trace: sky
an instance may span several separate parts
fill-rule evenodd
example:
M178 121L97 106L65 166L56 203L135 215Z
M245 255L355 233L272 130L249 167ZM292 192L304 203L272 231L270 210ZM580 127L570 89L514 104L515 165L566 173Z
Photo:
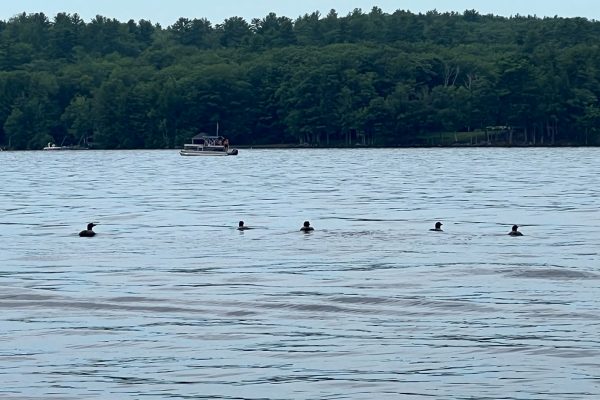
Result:
M299 16L317 11L325 15L334 8L340 16L344 16L357 7L368 13L376 5L389 14L399 9L408 10L416 13L436 9L441 12L450 11L462 12L468 9L474 9L483 14L491 14L509 16L518 14L523 15L574 17L583 17L600 21L600 0L380 0L376 1L370 0L0 0L0 20L7 20L19 13L43 12L51 19L59 12L76 13L87 22L98 15L123 21L145 19L165 27L171 25L181 17L191 18L206 18L214 24L222 23L225 19L235 16L242 17L249 22L254 18L262 18L271 12L294 19Z

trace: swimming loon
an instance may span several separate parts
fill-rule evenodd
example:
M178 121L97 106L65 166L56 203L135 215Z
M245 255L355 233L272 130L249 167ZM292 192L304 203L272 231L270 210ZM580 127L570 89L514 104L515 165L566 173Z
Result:
M87 229L86 230L82 230L79 234L80 237L93 237L95 234L94 230L93 232L93 227L97 225L97 224L92 223L88 223L87 225Z
M251 229L251 228L244 225L244 221L239 221L237 230L241 230L240 231L244 230Z
M513 236L523 236L523 234L522 233L518 231L518 225L513 225L512 228L511 232L508 233L508 235Z
M436 231L443 232L443 229L442 231L441 226L444 225L440 222L436 222L435 226L436 227L429 230L432 231Z
M300 231L307 232L313 231L314 229L314 228L310 226L310 222L308 221L304 221L303 225L304 226L300 228Z

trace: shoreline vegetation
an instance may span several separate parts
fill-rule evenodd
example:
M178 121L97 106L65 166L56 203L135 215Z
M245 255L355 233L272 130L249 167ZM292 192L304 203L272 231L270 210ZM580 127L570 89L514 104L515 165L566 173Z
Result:
M124 22L99 16L86 23L76 14L20 14L0 23L0 150L38 150L51 143L61 147L86 147L94 149L176 149L198 134L220 132L237 148L491 147L599 146L600 136L600 22L583 18L483 15L474 10L446 13L434 10L417 14L402 9L389 14L376 7L368 11L357 9L342 17L332 9L326 16L314 11L294 19L273 14L248 21L235 16L215 24L202 17L182 17L166 28L146 20Z
M257 144L259 145L246 144L234 147L240 150L296 150L309 149L316 150L339 149L353 149L357 150L366 149L437 149L500 148L533 148L537 149L542 148L567 148L600 147L597 145L573 144L566 143L550 144L492 144L480 143L476 144L460 143L452 143L454 144L422 145L417 144L411 145L385 146L370 145L368 146L361 145L331 146L322 146L306 144ZM122 148L118 149L86 148L81 147L65 150L66 151L95 151L118 150L126 151L133 150L180 150L176 148ZM0 151L7 152L18 152L41 151L40 149L18 149L0 148Z

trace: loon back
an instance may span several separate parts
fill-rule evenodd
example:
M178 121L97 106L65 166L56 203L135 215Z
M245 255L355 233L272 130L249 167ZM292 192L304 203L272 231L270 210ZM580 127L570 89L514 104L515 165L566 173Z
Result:
M79 233L80 238L81 237L93 237L95 234L96 233L92 230L84 230Z

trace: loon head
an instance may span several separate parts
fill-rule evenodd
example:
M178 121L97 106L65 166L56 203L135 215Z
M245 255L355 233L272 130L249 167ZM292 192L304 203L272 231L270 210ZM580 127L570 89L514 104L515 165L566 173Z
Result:
M97 226L97 224L92 223L88 223L87 226L87 230L92 230L94 226Z

